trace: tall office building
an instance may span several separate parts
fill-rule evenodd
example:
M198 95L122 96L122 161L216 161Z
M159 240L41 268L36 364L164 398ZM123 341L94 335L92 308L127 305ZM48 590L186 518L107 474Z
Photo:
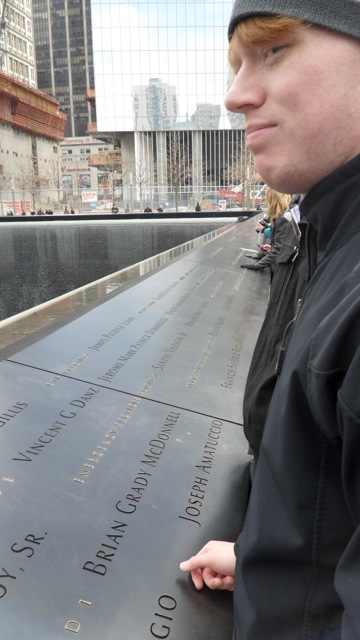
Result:
M36 78L35 63L33 43L33 36L31 6L30 0L0 0L0 70L10 76L27 84L32 87L36 87Z
M54 96L59 100L61 109L67 116L67 123L65 133L65 137L86 136L88 122L94 118L91 109L91 104L86 101L87 90L94 88L93 52L92 47L91 12L91 0L32 0L37 72L38 88L47 93Z
M37 89L31 0L0 0L0 215L5 215L9 208L20 215L22 209L28 209L50 201L51 196L50 185L54 167L58 165L58 142L63 139L65 124L65 117L59 110L59 102ZM41 195L40 190L42 185L47 186Z
M120 148L123 166L123 200L162 202L166 200L178 204L194 204L198 199L215 198L237 186L233 199L239 199L239 183L254 180L244 147L242 117L228 114L224 106L224 98L229 82L229 72L227 62L227 27L234 0L91 0L96 106L97 120L89 125L89 131L99 138L110 132Z

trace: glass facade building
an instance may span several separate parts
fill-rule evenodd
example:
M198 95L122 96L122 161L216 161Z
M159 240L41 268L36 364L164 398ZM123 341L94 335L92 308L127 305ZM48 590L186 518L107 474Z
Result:
M179 128L196 129L200 128L223 129L232 128L223 104L227 83L227 28L233 0L132 0L92 0L93 44L96 85L97 122L100 130L116 131L149 130L149 123L159 130ZM160 117L154 119L154 112Z
M110 131L122 155L122 175L123 199L141 207L146 203L192 207L198 200L212 208L220 199L239 204L243 198L243 187L246 181L251 185L254 181L251 159L245 149L242 116L231 114L225 109L224 98L230 81L227 60L227 31L233 0L92 0L92 23L97 125L97 138Z
M92 118L90 105L86 100L86 93L88 89L94 88L94 79L91 16L91 0L32 0L38 88L47 93L56 97L60 103L60 108L67 116L65 137L82 136L86 134L88 123Z
M117 153L116 166L101 166L101 170L107 177L109 194L114 194L113 181L119 194L119 205L141 208L147 203L168 207L193 206L199 201L210 207L225 199L228 204L242 204L247 183L247 200L255 197L250 192L256 180L251 159L245 147L242 116L226 112L224 99L230 80L227 58L227 27L234 0L33 0L33 13L39 88L59 98L61 110L68 115L65 137L92 135L107 142Z

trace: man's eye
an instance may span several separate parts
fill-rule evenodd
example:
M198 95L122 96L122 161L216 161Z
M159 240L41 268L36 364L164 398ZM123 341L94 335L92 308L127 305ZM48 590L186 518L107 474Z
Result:
M272 57L273 58L277 59L278 55L282 53L285 49L286 45L282 44L279 44L275 45L266 47L263 51L263 57L264 61L268 61L268 62L272 61Z
M284 47L284 45L275 45L268 50L270 54L274 55L275 54L282 50Z

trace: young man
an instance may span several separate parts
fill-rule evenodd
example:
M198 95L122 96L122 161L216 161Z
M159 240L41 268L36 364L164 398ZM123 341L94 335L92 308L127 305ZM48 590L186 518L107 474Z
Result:
M360 640L360 210L360 119L357 111L360 100L360 0L236 0L229 27L229 58L236 77L225 101L228 109L245 114L247 143L254 155L258 172L272 188L287 193L302 193L300 249L306 256L300 270L307 283L293 325L285 332L279 376L267 416L245 525L236 543L210 541L196 556L180 564L183 571L191 571L195 588L234 589L234 637L239 640ZM289 265L289 283L293 279Z

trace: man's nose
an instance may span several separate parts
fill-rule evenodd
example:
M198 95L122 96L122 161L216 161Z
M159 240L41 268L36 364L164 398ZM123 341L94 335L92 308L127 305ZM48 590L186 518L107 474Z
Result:
M248 107L258 107L265 101L265 91L259 80L256 76L255 72L248 72L242 68L234 78L232 83L225 97L225 106L229 111L237 113L244 112L246 111Z

